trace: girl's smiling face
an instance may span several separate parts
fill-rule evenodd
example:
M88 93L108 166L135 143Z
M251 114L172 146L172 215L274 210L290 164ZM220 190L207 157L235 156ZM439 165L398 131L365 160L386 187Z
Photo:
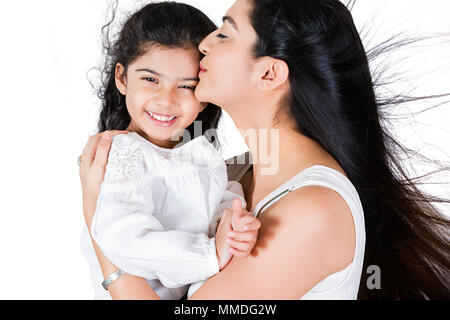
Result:
M136 132L151 142L163 148L171 148L178 143L180 136L188 126L192 124L206 105L201 103L195 98L194 91L198 83L199 61L199 52L194 48L190 49L180 48L167 48L159 45L151 44L148 51L128 65L125 77L123 64L117 63L115 76L117 89L126 97L126 104L131 120L128 131Z

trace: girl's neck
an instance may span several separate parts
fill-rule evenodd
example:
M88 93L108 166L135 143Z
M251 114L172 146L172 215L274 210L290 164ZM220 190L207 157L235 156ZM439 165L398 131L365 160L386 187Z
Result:
M164 140L159 140L149 137L144 131L134 127L134 126L131 122L126 130L130 132L134 132L138 134L147 140L151 143L161 148L168 149L172 149L179 143L178 141Z

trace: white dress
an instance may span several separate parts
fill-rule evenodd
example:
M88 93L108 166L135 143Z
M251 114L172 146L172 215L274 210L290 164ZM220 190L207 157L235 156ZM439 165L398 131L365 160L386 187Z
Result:
M256 217L263 213L268 207L276 202L291 191L305 186L316 185L322 186L333 189L345 200L352 214L356 235L356 243L353 261L348 266L341 270L330 275L318 283L303 296L300 300L350 300L357 299L363 264L365 248L365 225L363 208L357 191L349 179L338 171L322 165L314 165L303 170L266 196L256 205L252 213ZM228 167L228 173L229 179L240 181L241 177L246 173L251 166L251 154L247 153L231 159L232 163ZM192 295L195 291L191 288L189 291L188 296Z
M258 203L254 209L253 213L256 217L261 214L271 205L276 202L291 191L305 186L316 185L327 187L332 189L338 193L346 202L351 211L356 233L356 243L353 260L348 266L341 270L330 275L318 283L303 296L300 300L356 300L359 288L364 257L365 245L365 227L363 209L357 192L353 185L348 178L338 171L322 165L314 165L303 170L267 196Z
M114 136L109 154L104 181L103 181L91 227L91 234L109 260L127 273L146 278L156 293L163 299L179 299L186 294L190 284L199 283L219 272L214 237L218 221L225 208L231 208L234 198L240 198L244 207L246 204L241 185L236 181L228 181L225 162L220 153L203 135L170 150L155 145L134 132ZM101 287L103 276L86 226L81 237L82 252L88 261L96 299L111 299L110 294Z

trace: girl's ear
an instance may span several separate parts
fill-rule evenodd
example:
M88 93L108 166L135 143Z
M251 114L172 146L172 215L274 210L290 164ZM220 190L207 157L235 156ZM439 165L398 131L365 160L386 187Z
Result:
M117 63L116 65L115 72L115 83L117 88L122 95L126 95L127 88L126 85L126 78L124 74L124 68L122 64L121 63Z

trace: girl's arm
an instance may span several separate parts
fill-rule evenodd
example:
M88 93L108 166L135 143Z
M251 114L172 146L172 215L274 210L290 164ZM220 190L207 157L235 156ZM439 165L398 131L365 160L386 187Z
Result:
M141 146L131 135L117 135L111 144L108 158L112 163L105 169L105 177L96 202L95 213L91 220L92 211L86 212L85 216L90 215L88 227L92 238L101 249L103 254L115 265L126 272L149 280L158 278L164 286L172 288L178 287L208 278L219 272L220 267L214 238L210 238L206 233L177 230L166 230L154 214L157 207L156 201L161 197L160 190L162 186L160 181L149 174L145 166L145 162ZM230 257L223 263L228 263Z
M98 200L84 190L93 190L95 183L88 185L91 176L100 176L95 174L98 168L93 163L91 167L83 160L80 174L83 184L84 211L87 225L92 239L96 240L94 248L102 248L101 255L108 257L110 261L128 273L147 279L159 279L167 287L177 287L205 279L215 274L230 260L232 255L229 251L229 247L225 242L227 234L231 230L231 226L225 226L220 234L216 253L215 238L210 239L206 234L200 233L185 232L177 230L165 231L155 217L149 214L153 205L144 201L152 198L150 194L142 195L132 201L133 207L132 214L124 198L128 195L130 190L118 190L114 183L116 178L122 182L119 186L140 186L136 181L128 181L129 178L113 172L103 186L102 190ZM107 153L111 147L110 140L101 139L94 158L103 159L108 159ZM241 248L242 242L233 245L239 246L239 254L248 253L251 248L246 244L247 248ZM89 150L95 150L91 147L87 147L82 159L90 159ZM253 236L256 242L256 231L252 229ZM138 167L139 163L133 163L133 167ZM110 150L121 153L123 150ZM260 227L256 225L253 229Z
M125 274L111 284L108 288L109 292L113 300L159 300L160 298L154 291L152 287L148 283L145 278L135 276L129 274ZM108 260L102 252L100 248L91 237L95 252L101 268L104 279L119 269ZM222 240L226 238L226 230L231 228L232 215L226 212L220 222L216 236ZM92 213L86 212L87 217Z
M112 137L118 134L126 134L128 131L106 131L104 134L100 133L90 137L82 153L82 159L80 165L80 178L82 186L83 206L83 210L87 225L90 226L95 212L97 198L99 194L101 185L103 181ZM113 299L148 299L155 300L159 298L145 279L127 274L114 281L108 288L110 294ZM101 267L104 279L119 269L111 263L102 253L97 244L93 241L94 248Z
M133 276L134 275L125 274L118 279L112 282L108 288L109 292L113 300L160 300L160 298L154 291L144 278ZM103 254L95 241L92 241L96 255L102 270L104 279L119 269L109 261Z

